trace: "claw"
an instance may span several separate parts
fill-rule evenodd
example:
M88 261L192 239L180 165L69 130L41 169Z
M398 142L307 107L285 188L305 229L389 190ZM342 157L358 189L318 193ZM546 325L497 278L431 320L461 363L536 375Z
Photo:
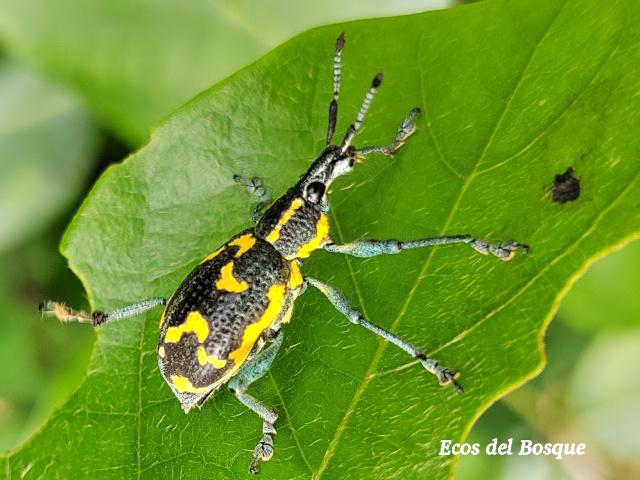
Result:
M504 242L490 243L483 240L475 240L470 244L476 251L484 255L489 253L504 261L509 261L514 257L517 251L520 251L524 253L528 253L529 249L527 245L516 242L517 241L509 240Z
M436 376L440 385L445 386L451 384L459 395L460 394L464 393L464 389L457 381L460 375L458 371L449 368L439 364L436 360L426 358L425 354L423 358L418 357L425 369Z
M512 240L510 240L503 243L495 245L494 249L490 249L491 253L500 259L504 261L508 261L512 259L515 255L516 251L522 251L523 253L527 253L529 249L528 245L521 244Z
M75 310L66 306L62 303L56 302L49 300L43 300L38 306L39 311L41 312L43 316L52 316L57 318L61 322L66 323L71 322L92 323L92 316L83 311Z
M259 473L258 466L258 461L268 461L272 458L274 453L273 442L272 436L269 434L265 434L254 450L253 458L251 464L249 468L249 472L255 475Z
M459 395L465 392L463 388L457 381L457 378L459 378L460 374L458 371L444 367L439 365L440 369L438 374L438 378L440 385L445 386L451 384Z
M415 121L414 123L414 118L421 113L421 109L418 107L414 107L409 113L399 129L398 130L396 138L396 142L402 143L411 135L415 132L417 127Z
M244 186L247 191L251 194L255 195L264 201L268 198L266 188L263 181L260 177L247 177L237 174L233 174L233 180L240 185Z

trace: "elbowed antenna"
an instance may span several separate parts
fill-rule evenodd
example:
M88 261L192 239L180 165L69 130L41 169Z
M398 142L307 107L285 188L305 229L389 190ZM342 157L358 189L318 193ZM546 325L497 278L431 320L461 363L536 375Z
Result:
M369 89L366 94L362 104L358 112L355 122L350 125L341 144L341 154L344 154L349 147L355 135L361 126L372 101L379 87L382 83L384 77L382 71L375 76Z
M338 101L340 88L341 74L341 60L342 52L345 42L344 31L338 37L336 41L333 68L333 98L329 106L327 138L326 145L330 145L334 134L337 121L338 107Z

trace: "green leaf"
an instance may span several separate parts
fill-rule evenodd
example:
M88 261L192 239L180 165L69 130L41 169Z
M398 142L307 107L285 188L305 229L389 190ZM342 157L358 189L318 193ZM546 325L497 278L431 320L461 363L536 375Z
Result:
M240 68L291 36L313 26L356 18L414 12L443 5L443 0L365 0L309 2L286 0L130 0L88 1L82 0L57 0L53 4L48 0L0 0L0 39L14 55L82 94L86 103L116 130L121 137L133 145L139 145L148 137L150 127L197 93Z
M352 120L373 73L383 68L387 77L356 142L360 145L388 141L409 109L419 104L425 111L415 134L395 159L370 158L332 192L332 232L338 243L362 237L407 239L451 233L471 233L482 238L515 239L531 244L532 252L505 264L461 246L423 250L363 260L320 252L305 264L304 272L339 286L370 319L432 353L445 364L463 371L464 396L443 388L404 354L346 321L312 288L300 298L285 337L286 345L269 374L250 391L280 413L275 457L261 467L266 478L445 478L454 466L454 457L439 457L440 439L462 440L476 417L497 398L537 374L544 365L542 335L568 286L593 258L639 234L640 81L637 76L640 6L631 0L612 1L604 10L598 1L489 1L456 9L397 18L363 21L313 30L289 42L191 101L158 128L146 148L103 174L68 230L62 247L97 308L110 309L150 296L169 295L197 262L235 232L248 226L252 206L245 192L231 180L234 173L262 175L273 192L281 192L295 180L323 146L331 84L332 44L339 31L346 31L339 132ZM15 476L28 469L33 477L46 472L62 478L244 478L253 447L259 439L260 421L223 389L201 410L184 415L157 370L155 352L159 311L142 318L124 321L100 328L95 354L84 384L36 437L5 460L5 470ZM581 196L573 202L555 204L548 193L555 177L571 166L581 183Z
M71 96L38 77L5 60L0 60L0 154L0 252L17 243L52 221L80 192L92 167L98 139L97 134L84 108Z

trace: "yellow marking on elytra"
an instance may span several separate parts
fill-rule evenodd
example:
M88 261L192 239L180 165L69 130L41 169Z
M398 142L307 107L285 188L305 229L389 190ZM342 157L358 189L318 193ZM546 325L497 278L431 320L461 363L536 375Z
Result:
M185 393L197 393L195 394L205 393L211 390L212 386L200 387L196 387L191 383L189 379L183 376L179 375L171 375L170 378L171 383L178 392Z
M286 289L284 285L276 284L270 287L267 295L269 303L262 315L256 322L250 324L245 328L240 346L229 354L228 358L234 361L236 366L241 365L246 359L254 345L264 330L265 330L276 320L284 302Z
M293 258L307 258L312 252L320 247L327 237L329 233L329 223L328 218L325 213L321 213L316 224L316 235L308 242L300 247L297 252L293 256Z
M303 204L303 200L299 198L294 199L289 207L283 214L278 221L278 222L271 231L265 238L266 241L272 244L278 240L280 236L280 232L282 228L290 219L294 214Z
M233 261L230 261L222 267L221 271L221 275L216 283L216 287L221 290L225 290L229 292L238 293L242 292L248 289L248 286L247 282L243 280L239 281L234 277L233 272Z
M159 324L159 328L163 328L162 327L165 321L166 313L166 307L165 307L160 318Z
M195 333L200 343L204 342L209 333L209 328L206 320L198 311L191 311L188 315L184 323L178 326L169 327L166 332L164 340L165 343L178 343L184 333Z
M303 277L300 270L298 263L294 261L290 263L291 274L289 278L288 285L291 289L296 289L302 285L303 281Z
M269 327L275 320L284 301L286 289L283 285L274 285L269 289L268 296L270 302L262 316L258 321L250 325L245 329L240 347L229 354L229 359L233 361L233 365L216 382L193 393L206 393L224 384L238 371L245 361L256 342L260 337L262 331Z
M220 369L226 366L227 361L224 359L220 359L214 355L207 355L206 351L204 346L200 346L197 351L199 364L205 366L209 362L215 369Z
M201 264L210 260L214 258L224 251L226 247L224 245L218 249L204 258L200 263Z
M255 245L256 241L255 237L248 233L237 238L228 244L231 246L235 246L239 247L238 251L235 253L235 257L238 258L242 256L247 251Z
M158 354L161 358L165 358L166 352L165 353L165 348L162 344L158 349Z

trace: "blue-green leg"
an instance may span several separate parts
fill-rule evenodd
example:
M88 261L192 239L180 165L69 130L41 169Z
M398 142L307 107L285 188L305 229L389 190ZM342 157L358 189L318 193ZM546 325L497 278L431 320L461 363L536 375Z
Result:
M271 201L263 181L261 178L255 176L250 178L239 175L234 175L233 179L237 183L244 186L250 194L254 195L259 198L259 202L254 209L252 217L254 222L258 220L264 209Z
M276 434L275 423L278 415L271 409L252 396L245 392L248 387L266 374L282 344L283 334L279 330L273 338L270 344L263 350L251 357L236 375L230 380L228 387L238 400L255 413L263 420L263 437L254 450L253 457L249 470L253 475L258 473L257 465L259 461L267 461L272 458L274 451L272 436Z
M392 333L366 320L362 314L355 308L350 303L341 291L325 283L310 277L306 277L307 282L322 292L339 312L343 314L350 322L362 326L400 348L414 358L418 359L426 370L435 375L441 385L445 385L452 384L458 393L463 393L463 387L455 380L458 376L458 372L441 365L436 360L428 358L426 354Z
M118 320L139 315L158 306L166 304L166 298L152 298L108 312L94 311L90 313L70 308L62 303L49 300L42 301L39 306L39 310L45 315L54 316L62 322L71 322L90 323L95 327L114 320Z
M491 242L477 239L470 235L434 237L409 241L387 240L360 240L342 245L328 244L322 247L329 252L346 254L358 257L370 257L385 254L397 254L404 250L432 246L455 244L465 244L469 245L482 255L491 254L504 261L510 261L517 251L528 252L529 246L511 240L502 242Z
M411 110L397 131L396 138L392 144L383 146L369 146L358 149L356 153L359 157L363 157L373 153L381 153L392 157L404 144L407 138L415 132L416 126L414 118L422 111L417 107Z

